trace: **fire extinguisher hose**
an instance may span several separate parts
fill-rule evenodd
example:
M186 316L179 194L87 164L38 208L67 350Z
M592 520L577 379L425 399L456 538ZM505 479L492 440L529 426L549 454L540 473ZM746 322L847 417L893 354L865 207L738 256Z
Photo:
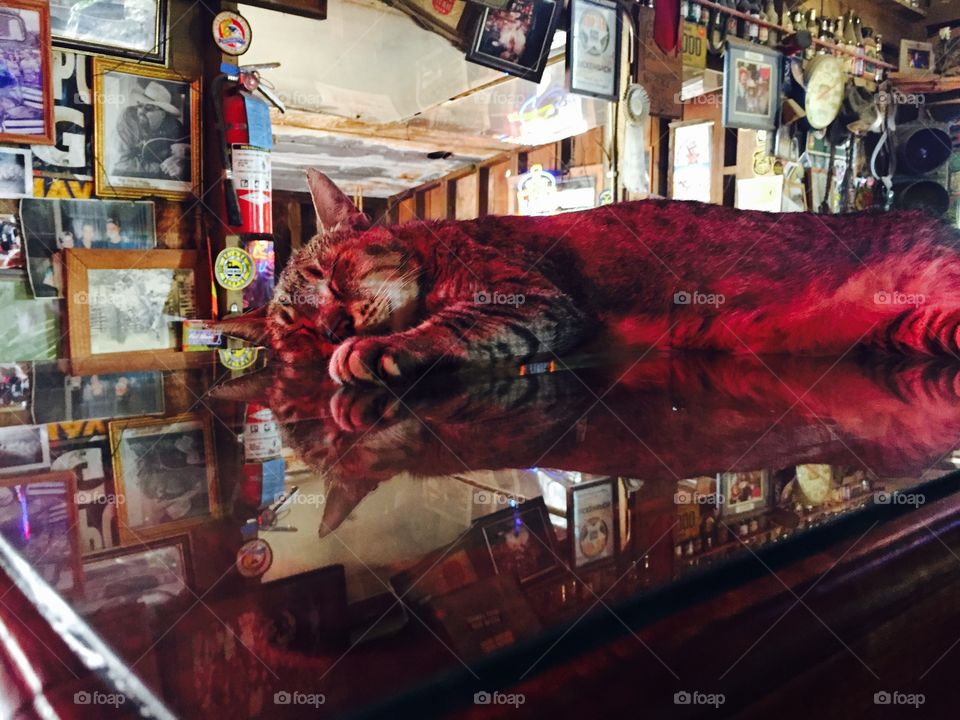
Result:
M223 167L222 178L226 208L227 224L232 227L238 227L242 225L242 219L237 192L233 182L232 169L230 150L226 140L226 129L223 111L223 91L224 85L228 78L226 74L221 73L214 78L212 85L211 92L215 115L220 133L220 140L221 158Z

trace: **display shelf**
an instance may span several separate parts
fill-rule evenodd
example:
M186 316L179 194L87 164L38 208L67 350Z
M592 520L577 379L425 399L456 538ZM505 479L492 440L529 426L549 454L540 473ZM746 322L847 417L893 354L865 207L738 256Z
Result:
M778 31L784 38L792 35L781 25L770 23L746 13L723 6L709 0L689 0L708 9L751 22ZM830 42L822 41L816 38L810 37L814 46L826 48L834 53L857 57L856 52ZM891 71L897 71L898 67L878 59L869 59L867 64L878 66ZM908 6L902 6L897 3L900 7L910 8ZM892 3L896 0L888 0Z

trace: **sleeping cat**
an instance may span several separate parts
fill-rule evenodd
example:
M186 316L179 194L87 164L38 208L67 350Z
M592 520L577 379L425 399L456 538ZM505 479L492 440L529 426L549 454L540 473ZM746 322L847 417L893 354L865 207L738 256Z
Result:
M647 347L744 353L841 356L858 347L893 353L948 355L960 354L960 237L954 229L920 212L864 213L836 216L738 211L714 205L662 200L630 202L549 217L490 216L470 221L413 222L390 227L374 226L323 173L308 169L307 176L321 231L284 269L273 300L259 312L224 321L226 332L258 343L266 340L284 363L326 363L332 379L345 384L417 379L426 369L562 354L593 338L608 347Z

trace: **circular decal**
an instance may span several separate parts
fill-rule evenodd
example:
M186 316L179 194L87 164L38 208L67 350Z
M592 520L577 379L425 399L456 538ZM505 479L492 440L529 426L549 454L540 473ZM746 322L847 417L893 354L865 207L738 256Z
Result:
M228 247L221 251L216 258L214 269L215 278L220 286L228 290L242 290L251 284L255 275L255 266L252 256L244 250L238 247Z
M591 558L600 556L607 546L609 537L609 530L606 522L599 518L596 517L588 519L580 528L579 539L580 550L585 557Z
M222 349L218 350L220 363L225 367L231 370L238 371L247 369L253 365L256 361L258 356L259 348L253 347L244 347L242 348Z
M212 29L214 40L222 52L234 56L242 55L248 50L252 39L252 30L247 20L238 13L230 11L223 11L216 15L213 21Z
M604 54L608 49L610 42L610 28L604 16L599 12L588 10L583 13L578 30L580 41L586 53L597 56Z
M273 561L273 551L269 544L263 539L257 539L246 542L237 552L236 565L239 572L243 577L252 578L260 577L268 571Z
M612 189L604 189L599 195L599 205L606 205L613 204L614 200L614 195Z

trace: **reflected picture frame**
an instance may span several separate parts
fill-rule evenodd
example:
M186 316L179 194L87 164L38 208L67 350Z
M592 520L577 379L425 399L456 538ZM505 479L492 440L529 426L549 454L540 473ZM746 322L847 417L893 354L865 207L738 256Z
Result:
M48 0L4 0L0 16L7 18L7 25L22 28L21 39L0 40L0 63L5 73L15 80L14 84L0 91L1 95L16 108L25 109L7 118L5 112L0 118L0 143L12 143L49 145L54 143L55 138L51 62L52 64L50 9ZM27 83L21 60L15 72L6 69L8 51L24 50L29 51L28 43L29 31L23 18L25 13L32 26L34 19L38 25L35 63L40 67L31 70L31 81Z
M94 186L97 196L132 198L158 197L173 200L183 200L200 196L201 170L201 120L202 104L201 79L186 77L173 70L95 57L93 64L95 146ZM144 132L138 112L142 106L163 113L159 127L169 126L155 140L163 142L159 145L140 140L140 158L128 147L124 149L124 137ZM170 142L169 133L185 133Z
M147 540L166 538L180 534L219 517L222 513L211 419L209 415L198 413L186 413L162 418L138 418L113 421L108 425L117 500L117 514L121 547L140 544ZM171 455L173 451L182 454L188 463L181 468L168 468L163 478L155 480L183 480L187 470L203 468L204 485L198 487L206 491L206 512L159 523L139 522L132 516L131 505L139 507L144 495L145 478L140 475L141 470L156 470L134 465L131 461L135 451L131 443L145 438L148 445L146 452ZM202 439L201 447L191 446L179 440L191 433L195 438L198 433ZM200 462L190 463L191 453L198 453L202 450ZM183 494L172 498L163 498L172 504L182 500ZM186 494L197 491L197 487L192 487ZM156 487L157 492L164 492L164 487Z
M169 10L169 0L150 0L153 6L152 23L149 16L137 24L127 11L135 9L131 0L114 0L113 6L123 12L123 17L112 16L108 13L96 13L96 7L83 4L75 0L68 8L64 2L61 12L54 12L51 21L53 46L88 54L105 55L128 59L138 63L167 64L167 33ZM133 28L140 31L134 35L140 42L109 41L119 32L129 31Z
M571 486L568 490L567 505L567 535L570 545L570 560L572 569L588 567L616 559L620 532L618 504L618 482L614 476Z

